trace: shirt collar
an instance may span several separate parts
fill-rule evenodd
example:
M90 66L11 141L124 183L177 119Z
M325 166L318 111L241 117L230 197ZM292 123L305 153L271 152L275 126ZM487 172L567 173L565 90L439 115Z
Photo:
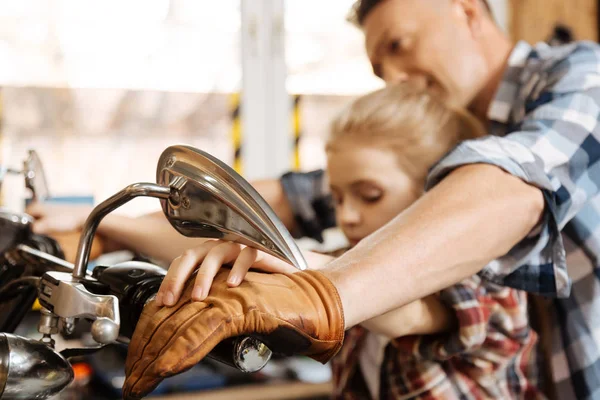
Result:
M505 124L509 122L512 107L516 98L520 84L520 76L533 49L528 43L521 41L516 44L511 53L508 60L504 75L492 102L489 107L487 115L489 120Z

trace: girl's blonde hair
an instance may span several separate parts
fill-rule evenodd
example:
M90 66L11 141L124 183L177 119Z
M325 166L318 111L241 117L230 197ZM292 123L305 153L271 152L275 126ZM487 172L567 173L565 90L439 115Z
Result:
M395 152L401 168L415 179L424 181L430 168L449 151L461 141L486 135L483 125L467 111L451 107L438 96L409 83L399 83L379 90L358 98L345 108L332 124L329 138L326 145L326 151L332 151L337 145L347 141L360 141L367 146L382 146Z

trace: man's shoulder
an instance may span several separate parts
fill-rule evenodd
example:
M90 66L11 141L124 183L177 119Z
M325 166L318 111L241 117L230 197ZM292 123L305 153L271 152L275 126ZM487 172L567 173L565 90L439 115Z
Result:
M545 60L558 61L569 59L593 60L600 61L600 44L590 41L577 41L571 43L559 46L551 46L546 43L541 42L532 47L530 58L545 61Z
M566 45L553 47L544 43L540 43L532 47L528 62L530 69L541 81L542 85L537 87L545 91L558 94L575 92L588 89L592 87L600 87L600 45L590 41L578 41Z

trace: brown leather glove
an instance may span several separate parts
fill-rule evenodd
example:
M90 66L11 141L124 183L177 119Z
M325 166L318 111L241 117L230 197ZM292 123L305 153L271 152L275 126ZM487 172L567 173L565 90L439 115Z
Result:
M163 379L191 368L206 356L218 343L227 338L243 335L256 336L276 353L291 354L302 354L324 363L333 357L341 346L344 334L344 321L341 302L335 286L322 274L315 271L303 271L293 274L272 274L249 272L239 287L229 288L226 282L229 271L223 268L215 278L208 297L203 302L190 301L195 276L188 281L180 301L173 307L156 307L153 301L146 305L138 323L130 344L126 364L126 377L123 393L125 399L137 399L151 392Z

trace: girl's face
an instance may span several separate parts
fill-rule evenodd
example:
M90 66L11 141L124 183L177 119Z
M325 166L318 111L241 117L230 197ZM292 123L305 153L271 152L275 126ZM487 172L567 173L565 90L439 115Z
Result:
M423 188L399 167L396 156L391 150L348 141L337 145L332 149L328 150L327 154L329 181L335 205L337 222L352 246L384 225L409 206L420 196Z

